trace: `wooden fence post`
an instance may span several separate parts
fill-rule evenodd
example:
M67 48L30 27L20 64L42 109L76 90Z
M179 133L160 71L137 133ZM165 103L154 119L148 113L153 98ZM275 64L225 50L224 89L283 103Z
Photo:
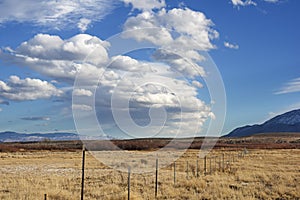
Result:
M204 175L206 175L207 170L206 165L207 161L206 163L207 159L206 161L206 155L204 158Z
M47 194L44 194L44 200L47 200Z
M198 159L196 159L196 176L198 179Z
M189 162L187 160L187 164L186 162L187 166L186 174L187 172L186 176L186 179L189 179Z
M225 169L225 165L224 161L225 157L224 159L225 156L223 152L222 157L222 170L224 173Z
M84 180L85 174L84 176L85 170L85 145L83 145L82 156L82 173L81 188L81 200L85 199L84 198Z
M156 171L155 186L155 198L157 198L158 188L158 157L156 160Z
M219 172L223 171L222 170L222 164L221 155L219 158Z
M210 162L210 174L212 174L212 166L211 157L209 158Z
M176 161L174 161L174 187L176 183Z
M217 171L217 164L216 166L217 161L215 160L217 160L217 156L215 156L214 159L214 171Z
M130 200L130 189L131 185L130 180L131 172L131 168L129 165L128 170L128 200Z

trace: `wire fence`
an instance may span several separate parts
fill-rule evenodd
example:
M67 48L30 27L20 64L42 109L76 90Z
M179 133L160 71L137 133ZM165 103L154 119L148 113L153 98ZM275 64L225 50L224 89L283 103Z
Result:
M237 162L248 154L248 152L245 148L244 150L227 153L227 152L216 154L213 153L202 158L189 159L185 160L178 160L172 163L168 166L161 169L159 167L159 158L156 159L156 166L155 173L147 177L153 180L147 180L144 176L144 179L139 179L139 181L146 185L150 183L154 185L153 198L156 199L159 194L159 186L166 179L160 179L160 175L161 176L167 177L167 181L172 181L174 188L183 179L188 180L201 177L202 176L207 176L211 175L215 173L227 173L232 171L233 164ZM126 199L130 200L132 195L131 194L132 188L133 190L135 186L131 183L133 175L131 166L128 169L128 173L126 174L120 172L121 182L124 187L121 191L115 192L110 192L102 194L97 196L97 198L103 199L111 197L116 198L121 195L124 200L124 194L127 193ZM81 191L81 200L85 199L85 187L88 187L89 183L85 183L85 149L83 149L82 154L82 168ZM47 199L47 195L45 193L45 199ZM127 178L123 177L127 175Z

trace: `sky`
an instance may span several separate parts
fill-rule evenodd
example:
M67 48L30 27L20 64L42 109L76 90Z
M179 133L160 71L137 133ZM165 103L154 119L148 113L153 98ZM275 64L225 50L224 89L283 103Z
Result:
M104 135L119 138L164 137L218 136L228 133L237 127L249 124L261 123L270 118L287 111L300 108L300 59L299 54L300 36L300 2L296 0L192 0L185 1L173 0L82 0L78 1L72 0L59 1L55 0L0 0L0 131L13 131L25 133L70 132L84 135L99 136Z

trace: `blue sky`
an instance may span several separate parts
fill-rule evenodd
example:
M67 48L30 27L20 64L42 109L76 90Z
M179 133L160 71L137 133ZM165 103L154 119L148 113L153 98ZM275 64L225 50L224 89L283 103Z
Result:
M300 2L296 0L224 0L191 0L187 1L131 0L109 1L110 0L80 1L28 0L20 2L16 0L1 0L0 8L0 131L33 132L53 132L58 131L77 132L84 134L105 134L117 137L134 137L212 135L219 135L218 130L213 128L209 133L209 127L218 126L224 134L239 126L263 122L271 117L289 110L300 108L300 61L299 52L300 18L298 10ZM222 99L223 83L226 91L226 102ZM222 126L225 111L224 129Z

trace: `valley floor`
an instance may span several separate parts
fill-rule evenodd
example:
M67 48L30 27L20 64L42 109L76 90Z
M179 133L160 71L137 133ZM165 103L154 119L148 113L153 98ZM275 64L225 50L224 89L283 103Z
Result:
M206 174L204 168L204 158L199 157L199 151L189 149L176 163L176 177L174 185L174 164L158 169L158 188L157 199L282 199L300 199L300 149L280 150L249 150L246 155L242 156L242 151L233 151L222 149L209 152L206 162ZM44 199L45 193L48 199L80 199L81 189L81 165L82 151L72 152L26 151L11 153L0 153L0 199ZM85 186L84 199L127 199L127 172L121 172L103 165L88 152L86 153ZM155 168L153 172L140 174L131 173L131 199L155 199ZM150 163L145 159L135 160L136 164L140 162L145 166ZM114 152L107 152L111 156Z

